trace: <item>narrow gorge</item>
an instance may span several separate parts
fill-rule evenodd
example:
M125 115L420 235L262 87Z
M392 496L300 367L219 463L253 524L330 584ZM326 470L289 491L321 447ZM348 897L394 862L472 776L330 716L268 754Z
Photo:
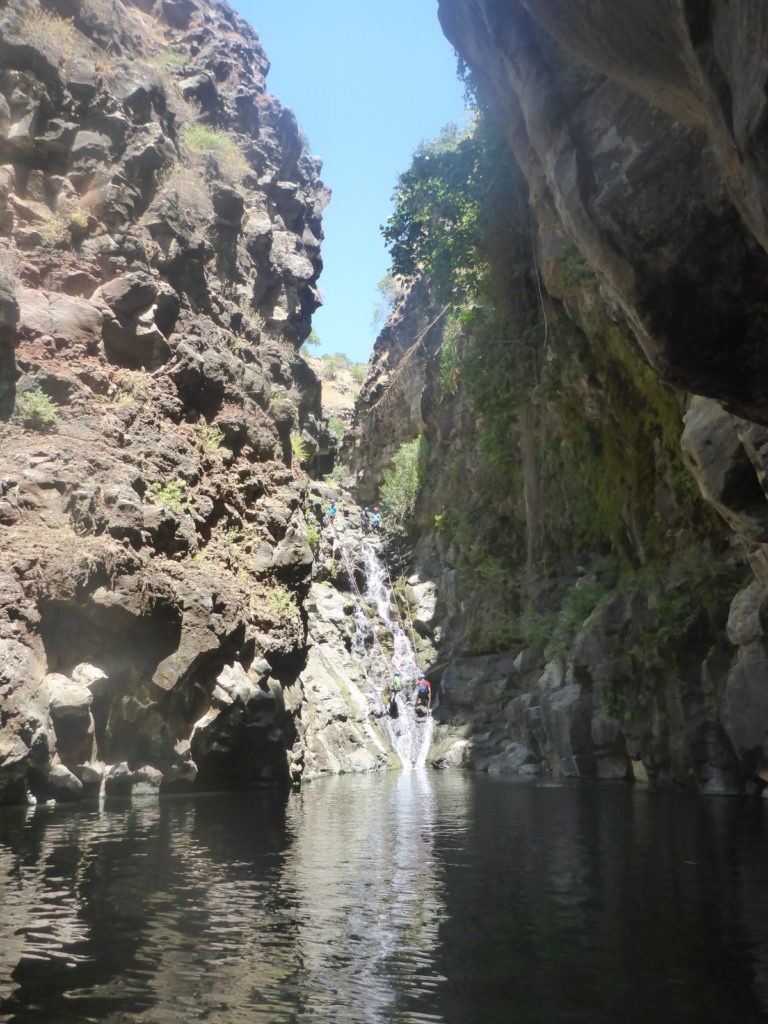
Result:
M474 110L470 123L421 146L397 183L395 211L383 231L392 259L391 306L343 440L323 415L322 383L301 353L320 302L322 214L331 196L292 111L267 92L268 61L255 31L225 3L197 0L0 0L0 803L12 804L294 785L322 776L426 765L497 773L673 784L708 794L761 794L768 776L768 377L762 337L767 318L768 15L759 0L732 3L439 0L440 23L457 53ZM418 720L411 702L420 670L434 685L434 711ZM358 511L377 502L384 512L385 536L364 534ZM396 669L406 685L392 708L385 696Z

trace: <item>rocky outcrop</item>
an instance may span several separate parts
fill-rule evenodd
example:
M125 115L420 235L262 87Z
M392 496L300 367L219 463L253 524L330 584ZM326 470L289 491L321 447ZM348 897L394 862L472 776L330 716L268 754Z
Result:
M768 395L761 326L765 315L764 279L768 238L768 198L765 191L766 71L762 57L768 44L768 27L760 0L733 6L646 3L642 0L560 3L519 0L503 5L487 0L440 0L442 28L465 59L499 117L516 158L527 179L539 233L543 271L557 256L564 232L599 277L602 293L621 310L651 367L679 388L720 400L734 412L762 423L768 416Z
M448 338L439 325L424 339L406 407L395 409L380 381L378 401L357 406L357 449L349 447L361 497L372 502L401 442L424 437L423 487L409 536L411 571L436 587L427 630L437 645L441 691L434 761L497 770L673 781L723 794L764 788L765 644L762 622L766 576L765 369L760 338L764 316L765 170L759 151L765 108L765 20L756 3L734 11L724 5L582 4L440 0L440 21L502 128L525 181L496 216L510 227L508 251L494 238L487 244L499 317L492 328L522 355L505 361L504 347L481 349L473 336ZM396 382L400 369L383 334L372 364L384 381ZM496 393L475 359L472 384L462 381L462 358L474 345L497 374ZM410 352L420 332L400 309L386 331L404 325L397 356ZM488 431L491 408L501 427Z
M319 382L297 354L319 300L321 213L328 199L317 160L307 155L294 116L265 91L268 64L255 32L224 3L8 2L0 3L0 521L4 535L0 560L0 800L70 798L102 791L108 795L189 786L254 785L289 779L287 753L297 738L280 686L293 684L305 654L305 624L299 607L314 572L305 516L308 479L293 453L295 436L311 442L315 467L331 462L335 441L322 420Z
M364 506L373 503L394 457L402 444L422 435L425 428L421 407L427 364L442 340L441 326L445 310L435 300L424 281L419 279L405 284L375 344L365 383L354 404L355 410L352 426L344 435L340 458L354 475L356 500Z

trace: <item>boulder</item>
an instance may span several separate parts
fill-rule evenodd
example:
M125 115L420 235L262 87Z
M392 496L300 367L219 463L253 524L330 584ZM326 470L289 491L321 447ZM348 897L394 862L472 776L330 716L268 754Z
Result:
M52 337L61 347L83 346L90 351L95 351L101 338L102 316L101 310L92 302L63 294L20 287L16 293L19 306L19 330L22 335L33 338L44 336Z
M287 723L281 701L275 700L275 694L258 684L259 673L249 674L239 662L223 668L216 681L209 710L194 726L190 740L192 757L197 767L197 788L249 788L285 779L287 772L284 741Z
M90 162L107 160L112 146L112 141L109 136L96 131L78 130L75 135L71 145L70 154L73 160L81 160Z
M47 781L47 786L50 797L62 801L73 801L81 799L84 794L84 787L80 779L62 763L56 763L51 766Z
M94 753L94 725L91 713L92 694L89 688L60 673L51 673L44 679L50 694L49 711L56 737L56 748L62 762L69 767L89 761Z
M750 644L764 636L764 629L763 624L768 606L764 589L758 581L754 581L736 595L731 604L727 625L727 635L730 642L737 646Z
M728 675L719 711L725 733L749 772L768 780L768 733L765 726L768 721L768 654L764 643L757 641L743 645L739 650L735 664Z
M158 282L150 274L140 271L136 271L115 278L100 287L92 298L96 301L101 300L120 316L131 317L150 308L155 302L158 292Z
M27 773L29 749L22 739L8 728L3 728L0 732L0 805L9 804L22 804L26 802L27 794Z
M101 668L87 663L80 663L72 670L71 677L75 683L88 689L93 697L99 697L108 693L110 689L110 678Z
M133 775L125 761L110 767L104 781L104 794L108 797L129 797L133 786Z
M164 779L163 773L155 767L148 765L144 765L134 770L132 774L132 786L131 795L133 799L158 798Z

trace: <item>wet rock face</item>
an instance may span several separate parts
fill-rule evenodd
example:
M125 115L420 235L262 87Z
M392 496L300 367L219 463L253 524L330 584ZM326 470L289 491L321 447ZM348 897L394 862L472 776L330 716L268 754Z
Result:
M643 0L595 3L540 0L440 0L440 17L444 30L472 70L499 117L528 184L542 244L544 277L557 251L546 252L545 240L558 225L599 276L605 296L621 309L651 365L670 382L686 390L716 398L740 415L764 423L768 417L768 365L762 340L767 312L763 286L768 260L768 202L765 144L768 25L761 0L732 4L647 3Z
M295 679L306 641L299 606L314 567L303 513L308 479L292 455L292 434L303 433L320 463L327 452L318 381L294 352L307 334L318 297L322 211L329 197L292 114L265 92L268 64L255 32L224 4L174 0L117 3L11 0L0 5L0 576L0 801L23 799L28 788L41 799L190 785L246 785L286 779L294 733L276 692ZM223 672L252 674L266 659L272 667L268 685L224 700Z

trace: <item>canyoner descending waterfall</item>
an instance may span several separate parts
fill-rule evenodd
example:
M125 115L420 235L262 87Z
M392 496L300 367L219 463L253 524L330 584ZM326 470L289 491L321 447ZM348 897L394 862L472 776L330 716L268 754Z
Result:
M350 551L336 535L333 549L339 556L349 577L355 601L354 617L355 629L352 641L352 655L363 671L369 690L369 698L377 709L384 709L383 730L389 738L393 749L406 769L425 767L434 731L434 721L430 713L421 718L417 716L414 706L416 683L419 672L415 651L400 619L384 563L380 557L375 542L362 539L358 556L365 576L365 587L362 594L356 580L356 566ZM386 696L395 671L400 673L403 689L389 702ZM392 637L392 654L386 653L381 641L386 633Z

